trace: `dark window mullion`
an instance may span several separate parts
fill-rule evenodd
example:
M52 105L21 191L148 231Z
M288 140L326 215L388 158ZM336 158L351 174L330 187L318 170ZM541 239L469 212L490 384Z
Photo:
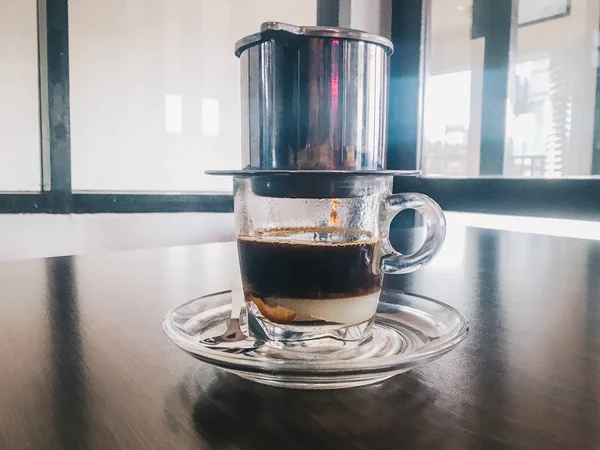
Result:
M317 0L317 25L322 26L338 26L339 22L340 0ZM298 25L304 25L303 23Z
M390 65L390 82L388 124L388 136L387 169L416 169L420 167L419 152L421 129L421 116L423 95L422 75L424 56L421 51L425 46L422 24L429 0L420 1L408 0L392 0L392 18L391 39L394 45L394 53L391 58Z
M516 47L517 13L517 0L474 0L473 9L473 27L479 29L485 40L481 117L480 170L480 175L490 176L503 174L506 137L506 127L507 99L510 93L511 74L513 73L512 60L513 51Z
M68 0L38 0L38 38L40 105L42 161L42 190L49 193L51 211L58 213L70 213L72 208L70 121L69 72L68 23Z

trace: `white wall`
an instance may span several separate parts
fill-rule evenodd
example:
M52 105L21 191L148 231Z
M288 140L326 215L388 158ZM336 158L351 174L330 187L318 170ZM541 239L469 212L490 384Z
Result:
M41 159L39 111L37 28L37 0L0 0L0 191L39 191L41 180Z
M235 40L258 31L262 21L275 20L310 25L316 23L316 0L70 0L69 5L69 21L71 117L73 188L79 191L231 191L231 180L204 176L205 169L239 168L240 164L240 93L239 63L233 52ZM37 0L0 0L0 191L36 191L40 189L41 173L38 77Z
M391 0L351 0L350 5L350 22L349 27L381 35L390 39L391 33ZM341 24L343 27L347 24Z
M234 56L234 43L241 37L258 32L262 22L273 20L308 25L316 24L316 0L69 0L70 37L70 79L73 188L79 191L232 191L230 179L206 176L203 172L208 169L241 169L241 129L239 60Z
M177 213L175 214L106 214L80 215L12 214L0 215L0 261L70 255L75 255L124 250L228 241L235 239L235 233L233 213Z

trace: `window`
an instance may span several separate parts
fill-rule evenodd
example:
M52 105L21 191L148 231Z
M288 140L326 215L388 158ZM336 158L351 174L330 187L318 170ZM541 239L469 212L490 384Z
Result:
M348 0L104 0L3 0L0 4L0 154L0 213L105 213L206 211L231 212L231 179L204 175L204 170L240 168L240 108L239 63L232 50L238 38L257 32L265 20L350 27L390 36L396 48L390 65L390 97L388 169L423 169L425 177L395 180L396 189L427 193L449 210L598 218L600 175L600 90L598 86L600 0Z
M428 29L429 45L426 55L426 66L422 139L422 167L426 175L472 177L484 175L526 178L553 178L598 175L600 159L600 138L594 134L597 95L599 0L523 0L519 2L518 14L511 20L510 1L458 0L432 0Z
M241 130L239 61L234 54L234 44L241 37L258 32L262 22L273 20L309 25L317 24L317 0L151 0L70 0L69 5L69 42L70 64L72 182L74 191L231 192L231 179L204 175L206 169L241 169Z
M37 4L35 0L3 0L0 4L0 59L2 68L0 72L0 191L39 191L41 184L41 163L40 122L38 78Z

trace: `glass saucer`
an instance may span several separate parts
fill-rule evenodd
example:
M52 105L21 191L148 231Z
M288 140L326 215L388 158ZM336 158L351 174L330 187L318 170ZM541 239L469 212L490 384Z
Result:
M468 329L467 320L457 310L443 303L423 296L383 289L371 335L359 343L324 340L317 345L312 341L293 344L269 341L257 347L254 338L239 342L239 347L235 351L211 348L201 343L204 339L225 333L230 316L232 296L230 291L217 293L195 299L174 309L167 314L163 323L164 331L175 344L193 357L255 382L282 387L304 389L333 389L360 386L378 382L438 358L451 350L466 337ZM244 310L240 321L242 330L247 334L247 319Z

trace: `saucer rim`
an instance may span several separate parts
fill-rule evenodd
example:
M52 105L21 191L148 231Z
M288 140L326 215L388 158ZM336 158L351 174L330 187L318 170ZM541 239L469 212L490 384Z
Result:
M423 301L432 302L446 309L457 316L459 323L454 329L445 334L447 338L443 341L434 345L423 352L417 351L408 355L400 353L390 356L361 360L343 360L295 361L279 359L265 359L255 360L247 358L240 354L227 353L189 342L189 336L180 331L171 319L180 310L198 301L231 293L230 289L197 297L170 310L165 316L162 324L164 332L175 345L195 358L222 368L246 372L251 371L257 373L283 375L322 376L328 374L339 376L374 373L395 372L427 363L442 356L450 351L466 338L469 328L468 320L455 308L445 303L420 294L410 293L394 289L383 289L382 293L415 297ZM398 306L388 302L381 302L392 305ZM381 314L377 312L376 317Z

